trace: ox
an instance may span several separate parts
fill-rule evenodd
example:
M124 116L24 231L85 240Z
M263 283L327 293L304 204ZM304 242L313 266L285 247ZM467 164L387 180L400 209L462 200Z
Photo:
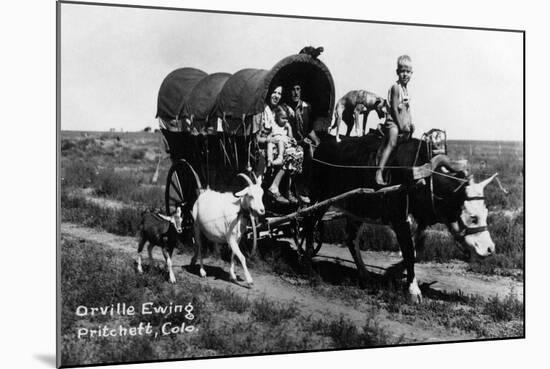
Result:
M222 193L211 190L207 190L199 195L192 209L192 214L194 221L194 234L197 245L196 253L190 264L194 264L198 255L200 262L200 274L203 278L207 276L204 269L201 250L202 246L201 234L214 243L227 243L231 250L230 278L236 282L234 257L238 258L243 268L247 284L251 286L253 281L247 268L245 258L239 248L240 239L245 231L249 218L253 224L255 217L265 215L265 209L262 201L263 193L261 176L257 178L254 175L255 183L251 181L249 177L241 173L237 176L244 178L248 185L246 188L236 193Z
M486 220L488 212L484 202L483 189L496 175L480 183L475 183L473 178L467 178L465 170L456 166L446 155L438 155L430 160L427 142L416 139L412 139L399 144L388 162L390 185L401 184L401 190L378 195L358 196L347 199L337 205L347 214L348 224L346 243L357 266L361 283L364 285L367 277L367 271L363 262L358 244L354 242L358 228L358 223L367 219L378 219L391 225L396 234L403 258L397 269L406 269L409 295L415 301L420 302L422 297L415 275L414 267L415 259L415 243L418 250L422 250L423 234L427 227L436 223L444 223L463 249L473 251L480 256L486 256L494 253L495 247L488 232ZM315 153L312 171L312 198L318 201L326 199L356 188L377 188L374 178L376 167L376 151L382 139L373 133L362 137L350 137L337 144L333 136L323 135L322 140ZM410 168L431 162L431 176L419 181L414 180ZM308 220L306 224L311 234L312 224L323 215L322 211ZM418 225L414 238L411 229L411 217L415 219Z
M161 246L167 269L169 273L169 279L172 284L176 282L174 273L172 269L172 262L171 257L177 242L178 235L182 233L182 223L181 208L178 207L175 214L169 217L158 213L146 212L142 213L142 218L139 227L140 240L138 246L138 256L137 269L140 274L143 273L141 253L145 244L149 242L147 250L149 258L150 266L153 266L152 248L156 245Z

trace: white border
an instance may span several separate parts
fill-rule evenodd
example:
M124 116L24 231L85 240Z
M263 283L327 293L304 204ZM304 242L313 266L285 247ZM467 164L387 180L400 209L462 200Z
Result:
M3 9L2 31L3 39L2 78L4 125L7 130L2 141L2 218L4 222L2 277L2 334L5 342L1 360L4 367L52 367L55 348L55 126L55 5L53 1L32 1L9 2ZM527 30L527 164L527 302L527 339L523 340L360 350L310 354L284 355L165 363L141 364L140 368L217 368L221 366L258 367L327 367L336 365L439 368L467 368L487 366L498 368L518 368L528 362L547 361L542 355L548 326L546 312L548 246L544 232L548 216L544 213L546 180L542 177L549 166L536 159L549 157L544 140L548 135L548 78L547 13L545 8L521 2L465 0L451 3L434 1L383 1L355 4L347 0L342 0L321 6L317 3L279 0L268 3L249 1L146 1L128 0L133 4L270 13L452 25L523 29Z

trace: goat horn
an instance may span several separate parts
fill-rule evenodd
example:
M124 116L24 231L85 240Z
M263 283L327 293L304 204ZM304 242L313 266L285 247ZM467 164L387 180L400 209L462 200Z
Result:
M247 175L243 173L240 173L236 176L241 177L247 182L248 186L253 186L253 184L251 180Z
M252 176L255 184L256 183L258 182L258 179L254 171L251 171Z
M464 173L467 169L463 165L456 163L452 162L448 156L442 154L434 156L431 160L432 169L436 170L435 169L441 166L444 166L455 172L463 171Z

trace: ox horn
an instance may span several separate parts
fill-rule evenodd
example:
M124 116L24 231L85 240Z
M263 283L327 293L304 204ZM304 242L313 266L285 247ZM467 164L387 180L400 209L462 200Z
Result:
M243 173L240 173L236 176L238 177L242 177L247 182L248 186L253 186L253 184L251 180L247 175Z
M465 165L454 162L447 156L443 154L442 154L434 156L431 160L432 169L436 170L435 169L441 166L444 166L455 172L466 172L466 168Z
M495 173L495 174L483 181L478 184L483 188L489 184L498 174L499 173Z

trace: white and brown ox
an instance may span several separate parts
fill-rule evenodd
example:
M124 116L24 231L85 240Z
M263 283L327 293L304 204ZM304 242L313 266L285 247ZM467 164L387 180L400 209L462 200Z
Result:
M194 221L194 232L196 245L196 253L190 264L194 264L198 255L200 263L200 275L206 278L206 273L203 267L201 234L205 236L211 242L222 244L228 244L231 250L231 256L230 277L233 281L237 280L235 272L235 256L239 259L244 271L245 279L249 287L254 283L248 270L244 256L239 248L239 243L250 221L255 229L254 218L265 214L265 209L262 201L263 193L261 186L262 180L261 176L255 179L254 184L249 177L242 173L237 175L247 181L247 187L234 194L230 192L225 193L209 190L202 192L197 199L193 207L192 214Z

